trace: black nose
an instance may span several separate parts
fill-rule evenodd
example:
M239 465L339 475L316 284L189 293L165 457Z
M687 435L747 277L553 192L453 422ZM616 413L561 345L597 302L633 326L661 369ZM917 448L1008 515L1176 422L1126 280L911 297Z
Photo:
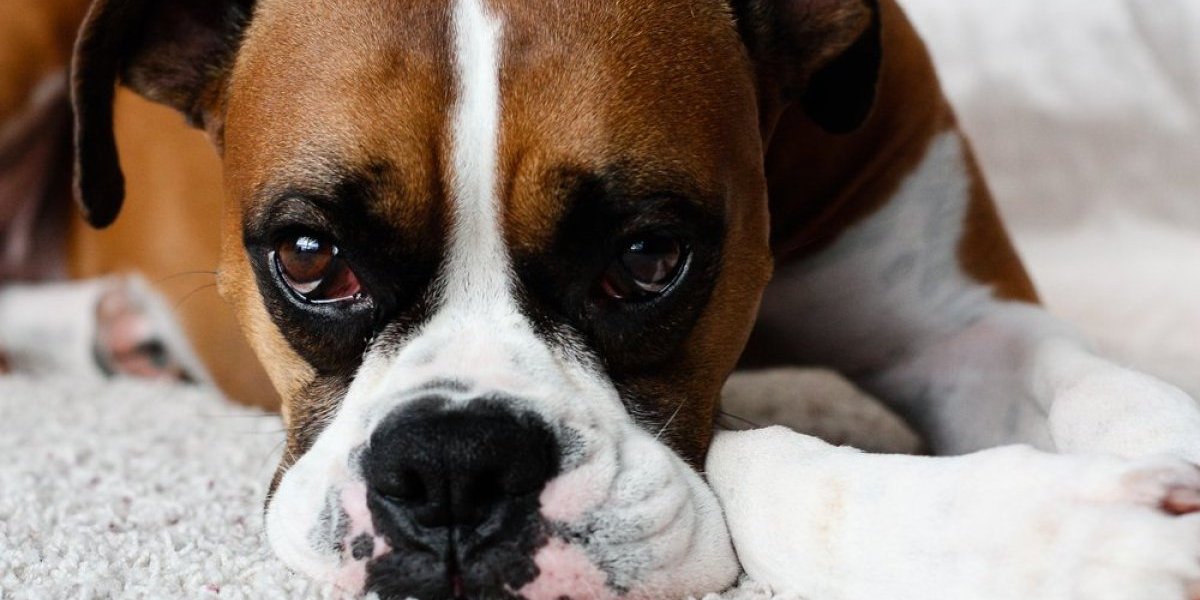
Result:
M371 489L369 502L375 515L409 538L444 537L431 530L455 527L495 530L508 529L514 519L523 520L534 517L541 488L558 472L559 450L553 434L538 415L518 411L494 401L482 400L451 406L439 400L419 401L389 416L372 434L367 452L363 456L366 479Z

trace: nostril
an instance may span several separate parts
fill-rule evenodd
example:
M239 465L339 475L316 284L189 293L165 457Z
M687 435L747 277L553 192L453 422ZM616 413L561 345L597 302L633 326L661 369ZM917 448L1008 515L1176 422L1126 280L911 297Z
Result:
M375 484L376 492L394 503L408 505L420 505L428 503L430 499L429 489L421 472L414 468L402 468L388 481Z

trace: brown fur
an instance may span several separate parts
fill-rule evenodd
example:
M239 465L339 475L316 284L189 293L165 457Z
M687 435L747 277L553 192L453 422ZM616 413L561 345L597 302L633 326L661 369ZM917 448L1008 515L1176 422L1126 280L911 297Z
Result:
M283 399L283 411L288 423L307 422L309 414L326 410L313 396L299 393L316 383L316 373L290 346L266 311L242 246L243 217L266 200L260 190L304 181L317 185L332 163L361 166L385 160L402 179L377 208L379 217L416 236L441 232L446 155L441 138L450 83L448 50L440 45L447 26L438 12L421 3L403 5L393 2L340 2L328 0L312 3L305 11L290 10L291 2L264 2L248 34L229 86L224 144L225 182L229 196L223 221L222 295L236 308L246 331ZM380 54L376 44L382 41L410 50L404 56ZM304 39L310 42L300 47L279 46L278 39ZM318 147L323 155L308 153Z
M65 70L69 62L75 31L88 5L88 0L5 0L0 6L0 124L12 123L28 106L29 94L46 76Z
M958 258L966 273L978 281L991 285L994 294L997 298L1038 304L1039 299L1035 286L1026 271L1003 225L996 206L976 158L967 143L968 166L971 176L971 198L966 217L965 230L958 247Z

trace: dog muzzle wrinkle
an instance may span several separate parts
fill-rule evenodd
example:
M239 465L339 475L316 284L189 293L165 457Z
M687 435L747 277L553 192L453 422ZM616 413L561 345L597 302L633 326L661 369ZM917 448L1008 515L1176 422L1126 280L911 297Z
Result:
M533 600L579 597L649 599L719 591L734 581L738 568L716 499L699 476L670 448L633 421L610 382L575 365L548 362L528 372L495 377L492 368L463 372L404 364L399 355L359 374L332 422L284 476L269 511L269 536L278 554L296 570L334 583L349 593L376 592L381 598L450 598L461 590L466 598L521 597ZM296 535L294 523L308 523L303 535Z

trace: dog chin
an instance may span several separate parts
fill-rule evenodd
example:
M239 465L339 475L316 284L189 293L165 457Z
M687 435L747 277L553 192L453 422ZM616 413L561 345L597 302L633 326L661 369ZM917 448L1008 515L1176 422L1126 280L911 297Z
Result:
M490 581L495 590L472 590L472 581L466 581L466 597L521 597L533 600L578 597L646 599L679 598L724 590L733 584L740 571L717 499L698 474L668 448L630 423L612 440L589 439L575 432L576 452L563 473L549 482L541 492L537 544L524 550L530 556L500 557L493 566L462 565L464 573L492 571L499 565L524 565L514 581ZM403 555L403 545L376 530L367 503L367 486L347 468L315 469L305 464L308 454L285 475L267 510L267 534L277 555L293 569L354 595L376 592L384 598L411 596L404 582L414 574L399 572L383 577L373 576L384 563L408 565L414 571L440 572L442 565L419 565Z

